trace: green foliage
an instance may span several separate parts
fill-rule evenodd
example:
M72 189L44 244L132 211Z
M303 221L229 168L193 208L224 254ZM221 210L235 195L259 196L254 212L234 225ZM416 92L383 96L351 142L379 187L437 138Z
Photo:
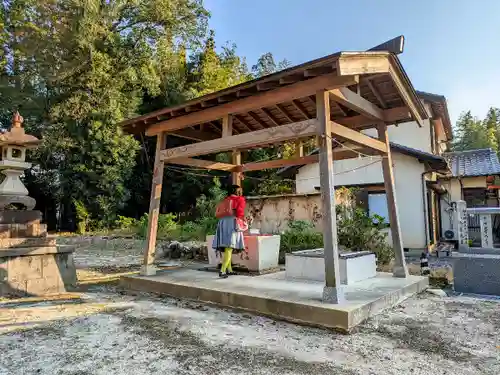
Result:
M118 217L115 222L114 224L114 228L123 230L124 229L131 229L137 226L138 225L138 221L137 219L118 215Z
M382 217L372 218L363 210L355 207L354 195L351 189L345 189L341 192L342 196L342 203L336 206L337 216L337 237L339 246L350 251L371 251L375 253L379 264L387 264L393 259L393 250L387 243L387 234L381 230L387 227ZM312 223L304 221L293 221L288 224L288 228L281 236L281 242L280 257L282 262L284 259L284 254L295 251L320 248L323 247L323 237L322 233L316 231Z
M27 177L28 187L41 195L43 201L63 208L63 215L67 215L74 199L83 203L88 210L91 222L98 226L111 226L130 196L130 179L139 146L136 140L122 133L116 124L138 112L144 98L162 96L176 102L184 100L186 48L197 49L206 29L208 14L200 0L181 0L107 1L13 0L0 3L0 120L4 126L8 125L12 109L19 108L26 120L27 130L44 137L42 145L32 156L39 169Z
M284 180L279 178L273 174L266 179L261 180L253 192L257 195L273 195L288 194L293 192L293 188L294 184L291 180Z
M470 111L462 113L457 122L454 129L455 135L455 140L453 144L453 150L466 150L482 148L491 148L496 151L499 152L500 136L500 109L496 108L490 108L484 120L473 117Z
M89 218L90 216L87 209L82 201L74 200L73 202L75 210L75 214L77 221L77 233L79 234L83 234L87 231L89 222Z
M226 191L222 189L220 180L217 178L213 178L213 184L210 188L207 196L203 194L196 199L196 213L199 218L204 218L215 217L216 206L220 202L226 197L227 193Z
M323 238L322 233L316 231L310 223L302 221L293 221L288 224L288 229L281 234L280 255L280 262L284 263L284 254L296 251L303 250L314 249L323 247Z

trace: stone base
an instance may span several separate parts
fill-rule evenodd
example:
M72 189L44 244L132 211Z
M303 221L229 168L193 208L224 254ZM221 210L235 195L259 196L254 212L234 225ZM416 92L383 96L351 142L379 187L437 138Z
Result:
M3 210L8 206L12 204L16 204L24 206L27 210L31 210L35 207L36 203L36 200L26 195L0 195L0 210Z
M456 292L465 293L491 295L500 296L500 255L486 254L465 254L453 253L453 267L454 289Z
M325 282L325 266L323 249L316 249L295 252L286 255L285 263L286 275L287 279L293 279L317 281ZM345 285L349 285L359 281L365 280L376 276L376 258L373 252L363 251L364 252L340 253L339 258L340 282Z
M158 270L158 269L155 264L151 264L147 265L142 265L139 274L142 276L154 276Z
M42 224L35 222L31 223L19 224L0 224L0 239L13 238L18 238L47 237L47 229L46 224Z
M68 246L49 246L45 247L7 248L0 249L0 296L37 296L64 293L72 290L76 285L77 279L73 256L74 247Z
M296 280L292 281L286 279L284 272L280 272L261 276L232 276L228 279L222 280L215 274L189 269L177 269L179 270L159 271L156 276L126 276L121 278L121 284L126 288L134 290L211 303L297 323L335 329L347 332L366 319L387 308L392 307L412 295L428 288L428 277L410 276L405 279L395 278L390 274L379 273L376 277L346 286L342 287L345 300L341 303L325 303L322 298L332 298L331 290L325 290L324 282L300 281Z

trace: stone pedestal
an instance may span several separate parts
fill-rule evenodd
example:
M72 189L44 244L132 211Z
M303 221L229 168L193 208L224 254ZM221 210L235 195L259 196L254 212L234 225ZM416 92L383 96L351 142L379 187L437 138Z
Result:
M56 246L56 239L47 236L46 226L41 223L41 213L37 211L0 211L0 296L36 296L63 293L69 291L76 286L76 271L73 258L74 246Z

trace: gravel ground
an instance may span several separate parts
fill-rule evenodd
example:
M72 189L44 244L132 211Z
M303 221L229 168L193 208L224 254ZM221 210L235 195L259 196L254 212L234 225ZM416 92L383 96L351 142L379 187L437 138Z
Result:
M500 328L500 302L461 296L440 297L429 294L417 296L369 320L354 333L348 336L212 307L197 303L157 297L145 294L127 295L115 286L95 285L85 293L82 301L8 305L0 305L0 375L29 374L63 375L154 374L170 375L241 374L278 375L361 374L423 374L441 375L500 374L500 340L496 338ZM112 268L135 268L141 262L141 247L114 241L112 245L92 244L80 246L74 256L79 272L109 273ZM439 267L448 266L439 260Z
M98 286L86 294L84 303L49 303L11 306L0 310L0 374L88 375L93 374L166 374L186 375L217 374L282 374L286 375L347 374L454 374L500 374L500 353L497 335L500 325L500 306L497 302L468 297L439 297L426 294L408 300L399 306L379 315L362 325L356 333L348 336L317 329L309 328L189 302L160 298L144 294L129 296L112 287Z

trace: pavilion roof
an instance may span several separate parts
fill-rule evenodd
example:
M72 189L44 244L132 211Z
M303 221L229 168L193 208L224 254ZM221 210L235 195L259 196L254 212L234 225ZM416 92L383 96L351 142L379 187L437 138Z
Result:
M322 84L326 85L335 78L345 77L346 86L388 114L388 123L399 123L414 120L420 123L429 116L411 83L397 56L402 50L403 37L399 37L374 48L370 51L348 52L339 52L314 60L247 82L188 101L182 104L162 109L122 122L124 130L133 133L145 131L147 135L154 135L162 131L185 138L196 140L207 140L219 138L222 133L222 114L233 114L233 133L238 134L316 118L315 88ZM377 121L338 100L330 99L331 119L343 125L358 129L373 127ZM266 100L272 94L287 91L287 95L276 95L275 100ZM400 47L393 49L393 43L400 43ZM356 81L349 82L349 77L355 77ZM300 86L301 90L292 91ZM250 104L250 98L255 100Z

